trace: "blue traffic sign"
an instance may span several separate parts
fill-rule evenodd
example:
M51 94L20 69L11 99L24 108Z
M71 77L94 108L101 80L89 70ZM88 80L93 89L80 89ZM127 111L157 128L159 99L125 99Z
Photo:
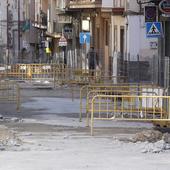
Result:
M146 22L146 34L147 38L157 38L161 37L162 33L162 23L160 22Z
M80 44L90 44L90 32L81 32L80 35Z

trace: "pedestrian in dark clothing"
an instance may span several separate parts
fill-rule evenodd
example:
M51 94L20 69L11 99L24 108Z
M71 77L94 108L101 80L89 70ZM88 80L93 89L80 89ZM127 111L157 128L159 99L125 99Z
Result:
M97 65L98 65L98 58L97 54L94 49L94 47L91 47L87 55L89 68L91 70L95 70Z
M91 47L88 53L87 54L88 62L89 72L91 76L95 76L96 74L96 69L98 65L98 56L95 50L94 51L94 47Z

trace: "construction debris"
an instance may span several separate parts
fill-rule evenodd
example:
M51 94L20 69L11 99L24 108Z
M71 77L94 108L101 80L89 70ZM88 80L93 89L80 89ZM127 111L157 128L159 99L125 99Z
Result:
M157 153L164 152L168 150L170 150L170 134L166 133L164 134L159 131L153 130L146 130L136 134L132 139L125 138L121 138L120 141L127 142L131 142L141 146L141 152L144 153Z
M14 132L10 131L4 126L0 126L0 151L8 150L13 147L17 147L21 146L22 142L15 134Z
M144 153L157 153L164 152L168 150L170 150L170 144L165 142L164 140L159 140L161 141L158 141L154 143L145 142L144 145L144 147L143 147L141 152Z
M163 133L159 132L161 131L151 130L146 130L141 132L136 134L134 138L133 137L132 142L136 143L137 142L147 142L154 143L161 140L163 136Z
M162 138L165 142L165 143L169 143L170 145L170 134L169 133L165 133Z

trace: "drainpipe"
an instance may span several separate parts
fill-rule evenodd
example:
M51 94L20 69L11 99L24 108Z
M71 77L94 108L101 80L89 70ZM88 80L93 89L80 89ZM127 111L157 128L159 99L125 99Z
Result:
M7 0L7 5L6 9L7 13L6 11L7 23L7 40L6 53L6 63L8 66L9 62L9 1Z

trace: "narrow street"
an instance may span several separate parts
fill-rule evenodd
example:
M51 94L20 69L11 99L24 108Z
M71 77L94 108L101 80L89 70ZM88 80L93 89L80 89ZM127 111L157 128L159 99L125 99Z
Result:
M170 0L0 0L0 170L170 170L170 47Z
M152 170L150 169L168 170L170 166L170 160L166 158L170 156L170 150L159 151L155 153L153 150L147 150L147 148L151 147L151 143L143 142L132 143L127 140L133 138L136 133L153 128L151 124L147 123L105 121L107 122L99 121L95 123L95 136L90 136L90 128L85 126L85 118L83 118L83 122L79 122L79 94L75 92L75 98L72 102L70 91L69 89L65 88L61 90L61 88L56 90L29 88L21 90L22 97L21 112L17 113L13 105L7 105L0 111L3 118L2 119L0 128L1 134L0 141L6 138L6 145L1 143L0 148L1 152L0 157L0 169L7 170L72 170L125 170L123 169L130 170Z

